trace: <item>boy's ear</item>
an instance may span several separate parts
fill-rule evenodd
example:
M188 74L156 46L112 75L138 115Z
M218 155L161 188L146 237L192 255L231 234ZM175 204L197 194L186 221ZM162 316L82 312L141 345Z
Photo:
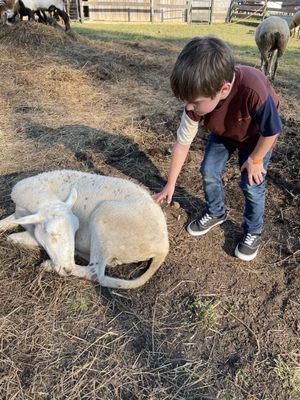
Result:
M233 85L229 82L225 82L227 83L224 83L221 89L221 93L224 94L228 93L230 90L232 86Z
M223 84L219 93L221 94L221 100L223 97L223 99L227 97L231 89L232 85L232 83L228 82L227 82Z

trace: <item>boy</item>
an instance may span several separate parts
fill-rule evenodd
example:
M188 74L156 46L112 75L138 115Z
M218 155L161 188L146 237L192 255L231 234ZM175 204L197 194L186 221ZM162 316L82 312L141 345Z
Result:
M202 236L214 227L226 221L227 213L224 203L222 176L226 163L237 148L238 152L241 177L240 186L245 196L245 205L243 219L244 236L235 249L235 255L246 262L256 257L261 242L265 197L265 176L273 147L282 128L282 123L278 112L279 104L278 97L262 72L252 67L235 65L232 51L222 40L212 37L196 37L187 44L179 55L171 75L171 86L175 96L186 103L177 135L177 141L174 145L167 183L162 192L154 196L159 204L166 198L170 204L175 188L176 181L189 151L190 145L198 130L199 120L211 131L201 167L207 210L199 219L195 219L188 225L187 230L192 236Z

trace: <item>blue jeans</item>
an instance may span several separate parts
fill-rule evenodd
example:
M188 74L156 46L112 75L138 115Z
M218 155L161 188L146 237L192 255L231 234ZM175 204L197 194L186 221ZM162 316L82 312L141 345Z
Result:
M220 216L226 212L224 201L224 193L222 180L222 176L225 170L226 163L237 148L233 145L225 143L216 135L212 133L209 137L200 171L203 178L203 183L208 213L213 216ZM241 174L241 180L239 185L243 192L245 199L245 205L243 217L243 222L242 226L247 233L254 233L259 234L262 232L264 212L265 202L265 175L264 180L261 184L252 183L251 187L248 183L248 174L245 168ZM239 162L240 168L247 159L251 152L243 149L239 149ZM271 149L264 157L264 168L267 170L272 151Z

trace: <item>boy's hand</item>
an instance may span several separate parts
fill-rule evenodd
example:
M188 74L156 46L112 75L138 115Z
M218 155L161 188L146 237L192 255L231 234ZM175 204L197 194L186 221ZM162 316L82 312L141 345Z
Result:
M166 200L167 198L167 203L170 204L172 200L173 195L175 190L175 186L173 185L167 184L161 192L154 195L153 194L153 199L154 199L156 203L161 204L165 198Z
M253 163L253 160L249 157L244 163L241 168L241 172L245 169L247 170L248 174L248 182L250 186L255 182L256 184L260 184L262 183L264 179L263 174L266 174L266 171L263 166L263 162L259 163Z

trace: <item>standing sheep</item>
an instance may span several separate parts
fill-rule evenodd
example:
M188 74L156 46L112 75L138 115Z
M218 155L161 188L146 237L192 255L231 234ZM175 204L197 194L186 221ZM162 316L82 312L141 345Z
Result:
M24 226L27 231L9 235L10 240L18 244L33 247L41 245L47 252L50 258L41 265L48 270L53 270L62 275L72 275L91 280L96 280L103 286L127 289L136 288L146 283L164 261L169 249L167 227L163 212L146 191L130 181L75 171L63 170L44 173L22 180L15 185L11 195L16 207L14 214L0 221L0 231L16 228L19 224ZM150 266L144 274L133 280L113 278L105 275L106 265L127 264L152 259ZM77 253L90 262L86 267L76 265L74 259L75 248Z
M294 30L293 35L293 37L295 37L296 29L300 24L300 10L299 10L293 15L291 24L290 25L290 30L292 35L292 30ZM298 29L297 37L299 40L300 34L300 26Z
M275 76L278 64L278 58L282 56L286 48L288 41L290 37L290 31L287 22L283 19L277 16L271 16L266 19L259 24L256 30L255 35L255 40L261 55L261 70L266 74L264 75L269 75L271 80L275 79Z

